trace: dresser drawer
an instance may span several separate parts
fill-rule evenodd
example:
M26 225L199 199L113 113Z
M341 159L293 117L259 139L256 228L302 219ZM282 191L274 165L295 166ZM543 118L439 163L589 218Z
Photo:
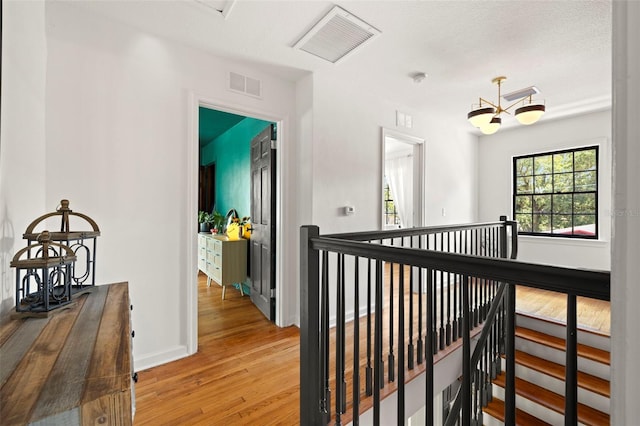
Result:
M207 262L214 263L214 259L220 256L215 253L215 252L211 250L207 250L205 258Z
M223 242L217 239L211 239L212 247L213 252L217 254L221 255L223 250L222 247Z
M209 277L213 278L213 276L215 272L215 265L211 262L206 262L206 265L205 272Z
M208 236L202 234L198 234L197 239L198 246L197 247L197 251L198 269L205 273L206 273L207 246Z
M221 282L222 284L222 271L221 267L213 265L212 266L212 272L211 276L213 280L220 284Z

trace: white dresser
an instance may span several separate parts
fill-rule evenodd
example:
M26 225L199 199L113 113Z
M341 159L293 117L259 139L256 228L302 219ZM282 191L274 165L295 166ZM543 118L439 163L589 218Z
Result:
M247 277L247 239L230 240L225 236L221 236L203 233L198 233L198 268L207 275L207 285L210 286L211 279L223 287L222 298L225 299L226 286L236 284L242 284ZM243 295L242 285L240 285L240 290Z

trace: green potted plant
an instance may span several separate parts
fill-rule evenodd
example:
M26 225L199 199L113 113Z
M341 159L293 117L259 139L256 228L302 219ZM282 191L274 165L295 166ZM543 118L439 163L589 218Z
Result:
M199 227L200 232L208 232L209 230L210 225L212 222L212 216L207 212L203 211L199 211L198 213L198 217Z
M211 219L211 222L216 233L222 233L222 229L224 224L225 216L223 215L219 212L214 210L212 214L210 215Z

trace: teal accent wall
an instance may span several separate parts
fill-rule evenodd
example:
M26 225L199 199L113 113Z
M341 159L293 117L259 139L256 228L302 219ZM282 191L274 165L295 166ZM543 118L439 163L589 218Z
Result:
M225 215L230 209L235 208L240 217L250 216L250 200L251 196L250 181L250 141L265 128L271 124L270 122L247 117L203 147L201 151L201 165L216 164L216 192L215 209Z

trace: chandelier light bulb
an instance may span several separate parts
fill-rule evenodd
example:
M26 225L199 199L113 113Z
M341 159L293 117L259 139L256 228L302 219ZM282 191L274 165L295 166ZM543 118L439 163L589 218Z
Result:
M495 109L491 107L482 107L468 113L468 121L474 126L479 128L490 123L491 120L495 113Z
M527 125L533 124L539 120L545 111L545 105L539 104L530 104L516 109L515 114L516 118L520 124Z
M480 128L481 132L486 135L490 135L496 133L499 129L501 125L501 118L499 117L493 117L489 123L481 127Z

